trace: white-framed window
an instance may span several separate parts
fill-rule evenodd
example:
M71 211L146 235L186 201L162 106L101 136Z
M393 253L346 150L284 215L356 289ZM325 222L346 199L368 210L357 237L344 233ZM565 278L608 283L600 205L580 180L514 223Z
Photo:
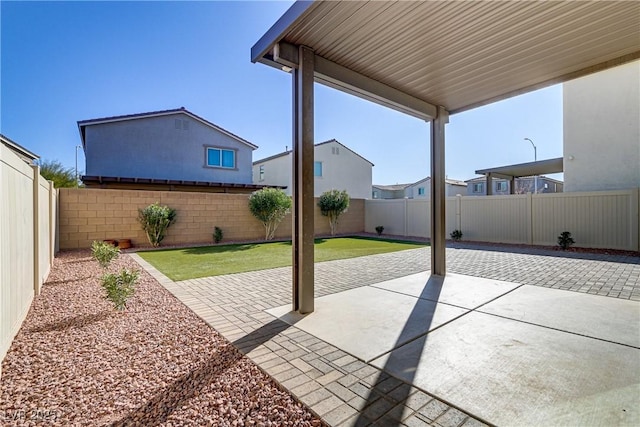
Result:
M484 183L473 183L472 188L472 192L475 193L484 193Z
M499 192L506 192L508 188L507 187L507 182L505 181L500 181L496 183L496 191Z
M235 150L226 149L214 147L206 147L206 166L211 167L215 167L233 169L235 168Z
M259 168L259 181L264 181L264 173L265 175L264 165L260 165Z
M322 177L323 175L323 166L322 162L318 161L315 161L314 164L314 177Z
M420 196L424 196L425 194L425 188L423 187L419 187L418 190L418 195Z

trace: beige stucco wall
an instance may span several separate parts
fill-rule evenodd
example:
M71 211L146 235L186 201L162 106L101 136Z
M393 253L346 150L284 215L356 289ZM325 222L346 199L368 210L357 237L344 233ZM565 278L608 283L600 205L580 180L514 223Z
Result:
M318 198L323 192L334 189L346 190L352 199L371 199L372 177L372 164L345 147L335 142L315 146L314 155L314 161L322 162L323 177L314 177L314 196ZM286 193L291 195L292 181L292 160L291 153L262 162L257 162L253 167L253 183L259 185L272 185L287 186ZM264 165L264 179L260 181L259 166Z
M134 246L148 246L148 241L137 220L138 209L156 202L177 209L177 220L168 230L163 245L213 242L212 235L215 225L223 229L224 241L259 240L264 239L264 229L261 223L250 214L248 207L248 195L235 194L122 190L90 189L60 189L60 249L88 248L93 240L118 239L131 239ZM352 199L349 210L340 218L338 233L359 233L364 231L364 201ZM326 217L322 217L316 205L315 225L316 235L328 235L330 231ZM291 216L287 215L276 232L275 238L286 238L291 236Z
M563 85L564 139L564 192L628 189L640 187L640 60L568 82Z

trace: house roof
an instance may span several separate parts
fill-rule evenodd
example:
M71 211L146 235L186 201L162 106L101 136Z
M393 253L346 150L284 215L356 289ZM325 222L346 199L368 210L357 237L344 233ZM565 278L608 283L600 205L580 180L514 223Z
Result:
M599 71L640 58L640 1L575 1L553 2L531 1L524 2L504 1L344 2L299 0L291 6L251 48L252 61L266 64L286 71L297 66L297 46L307 46L314 51L315 81L426 120L434 118L440 105L453 114Z
M388 185L373 185L373 187L383 190L392 191L403 190L409 187L425 182L429 181L432 177L427 177L413 183L404 184ZM459 185L466 186L466 183L464 181L449 179L445 179L445 183L452 185Z
M167 179L145 178L123 177L101 176L94 176L86 175L81 177L81 180L85 183L99 183L97 184L108 183L137 184L175 185L187 186L210 187L238 188L259 190L266 187L270 187L283 189L287 186L263 185L232 183L184 180L173 180Z
M408 183L410 184L406 184L386 185L373 185L372 187L385 191L396 191L405 190L405 189L414 184Z
M184 114L202 123L207 126L216 130L246 145L255 150L258 146L230 132L191 112L184 107L179 107L181 108L150 112L124 115L84 120L82 120L77 122L83 146L85 148L85 130L86 126L96 125L100 124L133 120L144 118L165 116L179 113Z
M16 142L12 140L4 135L0 134L0 141L9 148L13 151L19 154L19 155L32 161L39 159L40 157L24 147Z
M342 147L343 147L362 159L371 164L371 166L375 166L374 164L359 154L335 139L331 139L326 141L314 144L314 147L322 146L323 145L332 143L336 143ZM266 162L277 158L285 156L292 152L291 150L286 150L286 151L276 154L260 160L254 161L253 165Z

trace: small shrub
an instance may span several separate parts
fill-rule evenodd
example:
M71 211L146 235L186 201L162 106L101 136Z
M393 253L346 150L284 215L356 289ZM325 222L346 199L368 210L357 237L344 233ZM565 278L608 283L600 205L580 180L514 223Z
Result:
M127 301L134 294L136 282L139 276L139 271L124 269L117 274L111 273L105 274L102 278L102 286L106 292L106 298L110 300L114 305L115 309L120 311L125 309Z
M223 233L222 229L217 226L214 227L213 239L216 244L223 240Z
M249 198L249 209L253 216L257 218L265 226L265 240L271 240L279 224L289 211L292 204L291 198L284 193L281 189L271 188L264 188L251 194Z
M384 230L384 226L383 226L380 225L375 227L375 231L376 231L378 236L381 236Z
M332 237L337 229L339 216L343 213L346 212L349 206L350 199L346 190L339 191L334 189L322 193L318 201L318 206L323 216L327 216L329 220Z
M562 249L563 250L565 250L575 243L574 239L571 237L571 233L567 231L564 231L559 235L557 240L558 244Z
M451 239L457 242L461 240L463 236L463 234L461 231L461 230L456 229L450 233Z
M93 257L100 265L104 270L108 267L112 260L113 260L119 256L120 250L119 248L109 243L102 241L93 241L91 248Z
M158 247L165 236L166 231L170 225L175 222L176 214L176 210L165 206L160 206L157 202L143 209L139 209L139 213L138 220L141 224L147 236L149 241L153 247Z

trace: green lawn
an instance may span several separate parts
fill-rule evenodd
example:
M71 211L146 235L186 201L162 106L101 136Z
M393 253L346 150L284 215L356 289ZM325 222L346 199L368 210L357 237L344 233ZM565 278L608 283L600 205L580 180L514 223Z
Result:
M138 252L139 255L167 276L173 280L179 280L259 270L278 267L290 266L292 257L291 242L271 242L267 243L224 245L190 248L161 250ZM423 243L367 238L351 237L347 238L317 239L315 243L315 261L318 262L385 253L427 246Z

